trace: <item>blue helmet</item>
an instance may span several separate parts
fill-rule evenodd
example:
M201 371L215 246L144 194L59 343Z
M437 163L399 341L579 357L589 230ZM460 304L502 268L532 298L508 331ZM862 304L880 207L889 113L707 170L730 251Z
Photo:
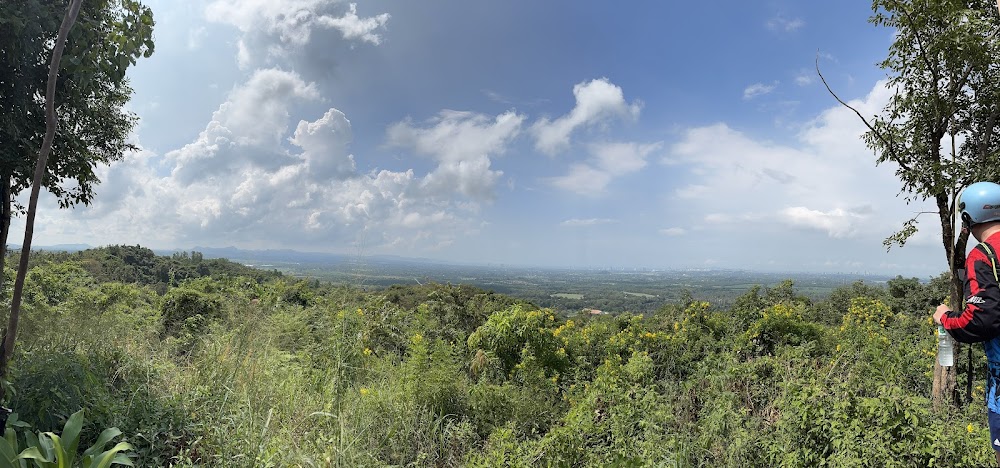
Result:
M993 221L1000 221L1000 185L992 182L977 182L967 187L960 195L959 202L963 223L968 226Z

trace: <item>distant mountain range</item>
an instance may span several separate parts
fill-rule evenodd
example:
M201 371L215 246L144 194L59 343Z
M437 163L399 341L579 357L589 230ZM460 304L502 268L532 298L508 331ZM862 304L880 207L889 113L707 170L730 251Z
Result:
M207 258L223 258L244 263L265 263L272 262L287 263L310 264L354 263L362 260L367 263L373 262L419 264L441 264L450 265L458 263L422 258L414 258L391 255L377 255L367 256L312 252L305 252L288 249L249 250L232 247L215 248L197 246L190 250L202 253ZM181 250L171 250L157 254L168 255Z
M401 264L472 265L463 263L421 258L406 257L393 255L384 255L362 256L314 252L305 252L287 249L246 250L230 246L221 248L197 246L190 249L151 249L158 255L164 255L168 256L180 252L201 252L205 258L222 258L237 262L258 264L265 263L329 264L358 262L363 259L366 263L379 262ZM87 244L57 244L44 246L32 246L33 250L75 252L95 248ZM20 245L11 245L8 249L12 251L21 249Z
M633 272L637 271L656 272L672 271L680 273L684 272L701 275L727 274L733 272L749 272L750 270L729 269L679 268L675 269L621 268L583 268L549 267L450 261L417 257L408 257L393 255L355 255L313 252L305 252L289 249L275 249L255 250L232 247L209 247L197 246L190 249L152 249L155 254L167 256L182 252L199 252L207 259L220 258L260 268L277 267L285 267L296 270L300 267L332 267L337 268L359 264L369 268L390 267L424 267L454 269L486 269L500 271L574 271L582 272L611 271ZM769 272L779 274L804 274L837 277L852 277L888 278L892 276L864 273L818 272ZM95 248L87 244L57 244L45 246L33 246L33 250L75 252ZM10 245L9 251L21 250L19 245Z

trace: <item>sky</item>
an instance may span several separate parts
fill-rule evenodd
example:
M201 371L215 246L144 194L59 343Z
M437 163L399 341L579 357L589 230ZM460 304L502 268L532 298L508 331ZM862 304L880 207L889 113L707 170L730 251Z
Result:
M887 251L881 242L929 204L904 200L892 165L875 166L876 157L861 141L862 122L827 93L816 72L816 61L833 89L868 116L877 113L887 101L886 72L878 67L892 41L894 31L869 24L870 1L802 2L792 0L691 2L385 0L352 3L335 0L143 0L154 11L156 52L128 71L134 94L127 108L141 119L131 138L142 149L98 171L102 180L93 204L60 211L51 195L41 199L34 244L138 244L153 248L233 247L369 255L397 255L476 264L600 268L724 269L859 273L929 277L947 270L936 214L921 215L920 230L904 247Z

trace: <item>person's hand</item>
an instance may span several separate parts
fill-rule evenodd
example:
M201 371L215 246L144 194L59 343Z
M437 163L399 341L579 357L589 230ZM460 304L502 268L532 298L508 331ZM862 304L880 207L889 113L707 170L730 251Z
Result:
M941 318L945 313L950 311L950 309L947 305L941 304L937 308L933 315L933 319L936 324L941 325Z

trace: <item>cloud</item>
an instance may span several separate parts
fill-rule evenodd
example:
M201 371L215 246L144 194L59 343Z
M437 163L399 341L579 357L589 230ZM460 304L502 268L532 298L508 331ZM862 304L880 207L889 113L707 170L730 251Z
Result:
M247 82L233 90L226 101L213 114L212 119L196 140L179 149L167 153L166 158L174 162L173 175L179 183L189 183L197 178L222 175L248 163L258 164L272 169L290 162L289 156L280 151L283 136L286 131L289 118L289 105L297 100L314 99L319 97L314 85L305 82L294 73L273 69L256 71Z
M626 102L622 89L605 78L575 84L573 91L576 101L575 107L567 114L554 120L542 118L532 125L531 132L536 139L535 149L552 156L570 146L570 136L577 128L600 124L614 118L634 120L638 118L642 105L640 101Z
M617 220L605 218L590 218L588 219L569 219L560 223L561 226L568 227L586 227L604 224L610 224L617 223Z
M602 143L592 144L587 147L590 157L586 163L575 163L570 166L569 171L566 175L549 179L550 183L558 188L579 194L596 196L602 194L610 182L616 178L639 171L647 165L647 158L653 152L662 148L662 143L643 144L626 142L627 143Z
M780 83L776 81L771 84L755 83L746 87L743 92L743 99L748 100L771 93L777 86Z
M666 236L680 236L685 234L686 230L682 228L676 227L668 228L659 230L659 233Z
M795 83L799 86L806 86L810 85L816 81L815 72L813 71L802 70L794 77Z
M315 248L318 244L329 250L369 248L382 252L412 253L444 247L481 230L477 204L491 196L492 185L501 172L490 169L489 158L503 153L508 142L517 134L524 117L511 112L492 117L470 113L444 112L423 128L403 122L394 126L395 142L437 162L434 169L422 175L413 170L358 172L351 146L353 132L348 117L333 107L314 119L301 119L292 127L289 107L299 100L319 98L313 86L293 73L270 69L257 71L246 82L233 89L194 141L162 156L147 150L128 155L117 165L98 169L102 181L95 203L69 222L67 216L52 215L45 228L47 238L76 237L75 232L102 232L102 242L134 243L139 238L144 244L163 247L224 244L252 248L274 247L276 241L289 248Z
M418 154L431 157L439 165L423 180L422 187L428 194L440 196L456 192L477 200L491 200L494 196L494 188L502 172L491 169L492 158L504 154L508 145L519 133L525 117L511 111L492 117L482 114L446 110L420 127L409 121L396 122L387 129L387 143L392 146L410 148Z
M386 12L373 17L364 18L360 18L357 14L356 10L357 4L351 3L349 6L349 10L343 17L334 17L326 15L317 16L316 23L319 25L333 28L341 32L345 39L356 39L377 45L381 43L382 37L374 31L384 28L390 17Z
M235 26L244 33L259 30L275 35L286 43L301 45L309 41L312 31L319 27L335 29L341 33L345 39L354 39L379 45L382 38L375 32L384 28L390 16L384 13L372 17L362 18L357 15L357 3L349 3L346 11L339 17L329 12L341 2L334 0L214 0L205 7L205 15L208 20Z
M787 18L781 15L777 16L766 21L766 25L769 30L781 32L793 32L798 30L805 26L805 21L800 18Z
M384 39L380 32L386 28L390 15L385 13L364 17L358 15L356 3L346 4L346 10L340 0L214 0L205 7L205 17L210 21L234 26L242 33L237 42L237 59L241 67L248 68L257 63L272 64L295 61L299 58L326 61L330 58L325 55L337 51L325 32L334 32L344 41L351 43L360 42L378 46Z
M825 212L799 206L783 209L780 213L780 219L789 225L822 231L835 238L848 237L855 234L857 223L867 218L870 211L870 206L867 210L855 211L836 208Z
M337 109L330 109L319 120L312 122L300 121L292 137L289 141L303 150L301 156L306 162L309 174L314 180L343 179L351 176L355 171L356 167L353 155L350 154L348 148L352 138L351 126L345 115Z
M672 203L683 204L690 213L704 213L692 221L719 226L743 226L747 229L766 232L789 226L823 233L832 238L867 237L875 245L898 228L899 223L913 216L920 207L908 206L896 196L900 185L891 162L875 167L875 158L860 137L866 129L851 110L832 106L804 125L790 142L780 144L752 137L723 123L687 129L668 149L663 161L684 183L673 189ZM868 95L849 103L865 115L878 114L892 93L884 81L876 84Z

